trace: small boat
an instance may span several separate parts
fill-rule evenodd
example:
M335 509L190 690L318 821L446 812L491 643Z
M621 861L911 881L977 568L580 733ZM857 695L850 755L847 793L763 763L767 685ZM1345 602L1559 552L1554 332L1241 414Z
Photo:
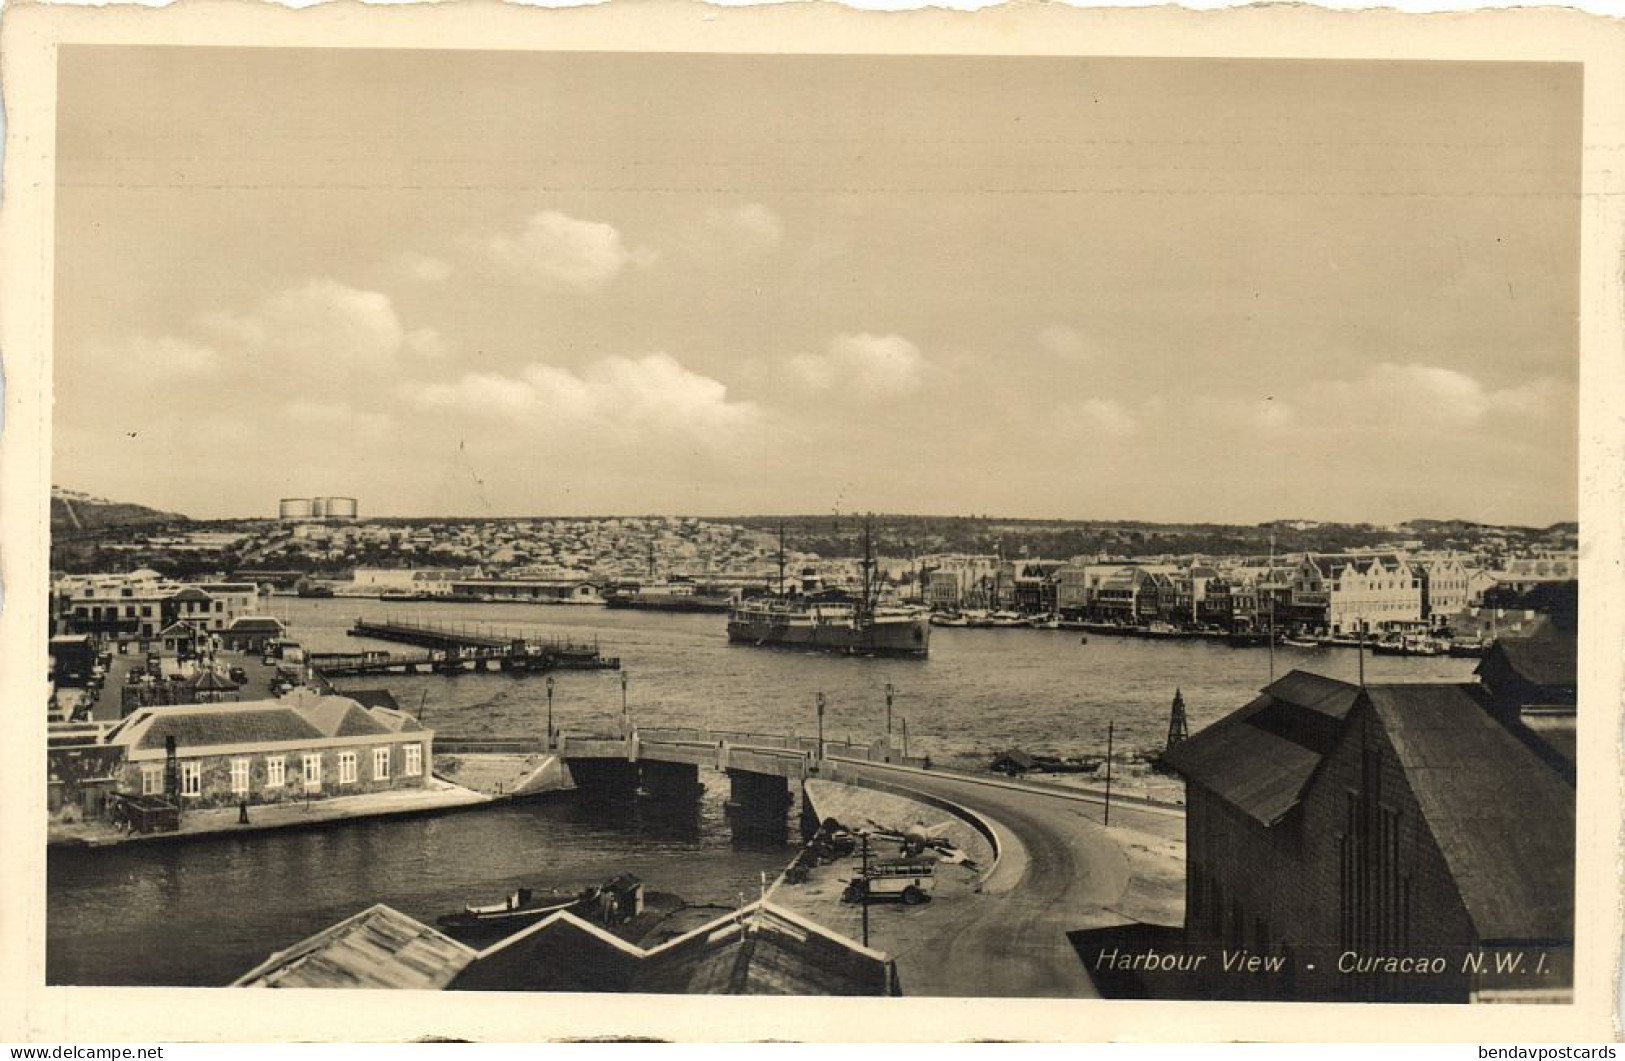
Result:
M1003 628L1026 627L1028 623L1027 619L1017 613L1005 611L995 611L988 616L987 623L990 627Z
M1446 651L1447 655L1454 658L1483 658L1488 646L1482 640L1472 639L1454 639L1448 645Z
M1317 649L1321 647L1321 643L1315 640L1290 637L1282 637L1279 642L1285 646L1303 649Z
M961 614L948 614L938 613L931 615L929 621L931 625L942 627L969 627L970 621Z
M1031 628L1052 630L1061 628L1060 621L1054 617L1038 616L1027 620L1026 625Z
M595 899L601 889L593 887L566 896L552 890L538 895L528 888L520 888L509 894L505 900L491 904L466 904L461 912L441 916L436 922L446 929L508 931L515 930L557 912L563 911Z

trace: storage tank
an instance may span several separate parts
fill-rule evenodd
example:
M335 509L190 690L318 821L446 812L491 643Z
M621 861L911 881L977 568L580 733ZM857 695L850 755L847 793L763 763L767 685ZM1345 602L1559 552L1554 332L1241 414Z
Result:
M279 517L283 520L298 520L309 519L312 515L312 500L307 498L284 498L279 501Z
M311 505L311 513L314 518L319 519L324 519L327 515L327 499L323 497L312 498Z
M356 499L351 497L329 497L325 499L327 517L331 519L338 519L353 520L357 518L358 512L358 505Z

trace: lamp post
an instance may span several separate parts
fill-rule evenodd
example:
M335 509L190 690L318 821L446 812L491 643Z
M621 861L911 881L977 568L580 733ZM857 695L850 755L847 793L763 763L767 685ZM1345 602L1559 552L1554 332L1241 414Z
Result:
M895 688L893 684L888 682L884 687L886 706L886 725L885 760L889 763L892 750L892 719Z
M623 668L618 676L622 695L622 712L623 734L630 735L631 729L628 704L628 687L629 677L627 672Z
M548 675L545 680L545 685L547 700L547 739L549 751L554 747L554 726L553 705L555 682L554 676Z
M820 692L815 693L815 701L817 713L818 739L818 758L821 764L825 757L824 726L824 720L826 701L824 693Z
M902 744L902 753L904 758L908 759L908 728L906 716L901 718Z

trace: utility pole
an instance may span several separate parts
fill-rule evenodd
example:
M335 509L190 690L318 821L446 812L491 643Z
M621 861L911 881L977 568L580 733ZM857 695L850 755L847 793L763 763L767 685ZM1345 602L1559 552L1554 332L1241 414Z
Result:
M621 669L619 679L622 695L622 712L623 734L629 736L631 731L628 703L628 687L629 677L626 669Z
M815 694L815 700L817 716L818 738L818 759L821 765L825 757L824 724L824 719L826 702L824 693L820 691Z
M547 738L548 750L552 750L554 746L554 724L553 705L555 682L553 675L548 675L545 680L545 686L547 701Z
M1365 685L1365 639L1367 624L1363 619L1359 621L1358 656L1358 671L1359 677L1358 684L1362 689Z
M862 943L867 948L870 942L868 877L869 865L869 835L867 831L860 833L861 843L861 870L859 895L861 906L862 930Z
M1109 827L1111 796L1114 731L1114 722L1108 721L1108 745L1106 761L1106 781L1103 825Z
M892 748L892 717L895 688L893 684L888 682L884 687L886 703L886 724L885 761L890 762Z
M902 740L902 753L905 760L908 756L908 725L906 717L901 718Z

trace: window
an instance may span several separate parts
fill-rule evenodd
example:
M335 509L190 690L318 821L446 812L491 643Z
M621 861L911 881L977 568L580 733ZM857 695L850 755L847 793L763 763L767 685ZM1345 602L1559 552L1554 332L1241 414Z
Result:
M305 787L309 790L319 791L322 783L322 758L319 753L303 755L303 776Z
M340 784L354 784L357 776L357 756L354 751L340 753L338 757L338 767L339 775L338 779Z
M390 776L390 764L391 756L390 749L386 747L373 749L373 775L375 780L388 780Z
M422 744L415 744L404 745L404 764L403 773L407 776L419 776L422 771Z
M163 793L164 767L158 764L144 765L141 769L141 776L142 782L141 791L144 796L159 795Z
M267 787L282 787L285 783L285 757L278 756L267 758L266 763L267 776L266 783Z
M197 761L188 761L180 764L181 795L195 797L201 796L201 763Z
M245 795L249 793L250 760L246 758L235 758L230 761L231 789L234 795Z

